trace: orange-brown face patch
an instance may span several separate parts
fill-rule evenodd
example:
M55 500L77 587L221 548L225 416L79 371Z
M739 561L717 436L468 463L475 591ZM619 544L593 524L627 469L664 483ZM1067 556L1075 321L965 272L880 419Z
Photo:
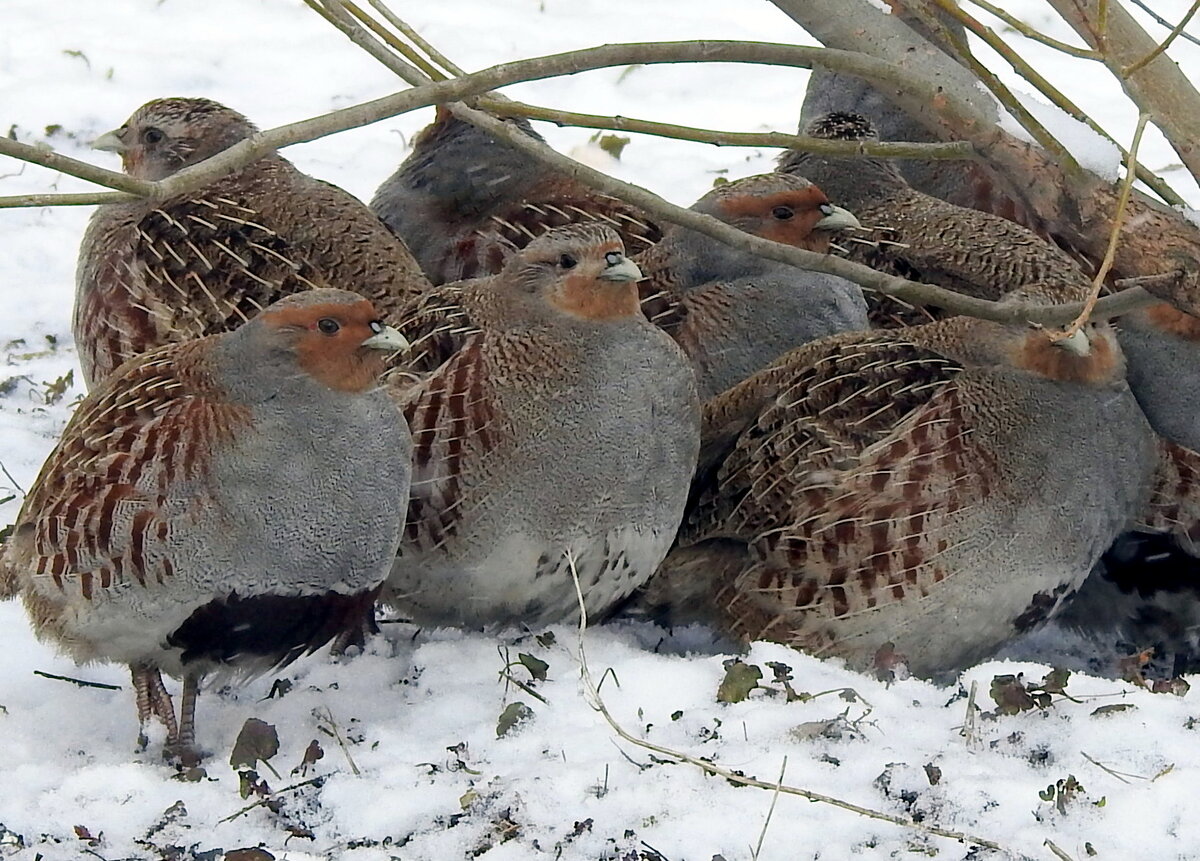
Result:
M1163 302L1142 310L1146 317L1154 326L1168 333L1187 340L1195 341L1200 340L1200 318L1185 313L1177 309L1168 303Z
M592 273L583 272L566 276L548 298L550 303L564 312L584 319L605 321L640 315L640 298L635 282L611 282L598 279Z
M1066 382L1093 384L1109 382L1123 372L1118 353L1114 350L1109 337L1095 337L1091 338L1089 355L1081 356L1052 342L1048 332L1041 330L1031 330L1020 344L1015 362L1017 366L1050 379Z
M386 352L365 347L361 344L375 333L369 324L379 318L372 304L365 300L352 304L327 303L273 310L264 315L267 324L297 331L296 350L298 365L318 381L336 391L361 392L374 386L385 367ZM335 319L341 326L332 336L319 330L319 321L325 318Z
M827 251L831 235L825 231L813 231L813 226L825 216L819 207L830 202L824 192L816 185L800 189L792 189L768 195L741 195L733 196L724 201L722 208L731 222L741 219L758 219L761 226L754 232L762 238L820 252ZM774 216L774 210L778 207L787 207L795 213L790 219L780 219Z

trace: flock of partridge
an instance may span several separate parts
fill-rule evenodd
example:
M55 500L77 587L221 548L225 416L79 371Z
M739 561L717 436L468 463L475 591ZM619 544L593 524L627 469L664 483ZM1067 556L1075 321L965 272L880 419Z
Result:
M944 315L866 296L850 281L761 259L647 214L554 172L442 109L368 207L272 153L193 193L99 207L80 248L74 330L88 393L28 495L0 564L0 596L21 596L38 634L78 660L129 664L140 722L161 720L172 756L197 759L193 708L203 679L268 671L333 641L342 648L371 634L378 601L422 625L542 625L576 618L581 601L593 621L628 605L670 620L702 619L743 639L767 638L868 668L884 647L924 676L966 667L1052 615L1077 590L1110 544L1133 527L1175 537L1190 551L1200 509L1189 497L1200 466L1200 423L1166 371L1200 339L1200 324L1166 306L1056 340L1044 329ZM872 266L987 299L1079 300L1090 284L1069 256L1017 223L915 190L892 162L794 152L783 155L776 172L721 184L692 207L760 237L823 252L862 223L888 227L890 242L845 242L845 252ZM205 98L152 100L94 146L119 153L129 175L154 181L215 154L256 131L243 115ZM804 118L802 130L816 137L863 141L878 136L866 116L841 110ZM184 681L177 712L161 674Z

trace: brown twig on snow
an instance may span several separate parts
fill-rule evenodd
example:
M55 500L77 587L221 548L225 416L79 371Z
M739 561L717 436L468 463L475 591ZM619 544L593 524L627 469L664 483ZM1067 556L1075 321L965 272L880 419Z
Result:
M68 682L80 687L94 688L106 690L118 691L122 690L121 686L102 683L49 673L35 669L32 674L49 679Z
M864 807L833 797L784 784L780 781L775 783L763 781L730 770L704 759L636 737L627 731L610 713L592 679L585 651L584 638L587 627L586 607L573 556L568 550L566 556L576 592L580 615L577 644L581 678L589 704L620 738L640 748L695 766L706 772L736 784L764 789L779 793L801 797L810 801L828 804L866 817L887 822L930 835L973 844L999 851L1005 851L999 843L963 832L953 831Z
M1184 28L1200 9L1200 0L1196 0L1184 16L1164 40L1142 58L1121 70L1122 77L1127 77L1135 73L1164 52L1175 39L1182 33Z

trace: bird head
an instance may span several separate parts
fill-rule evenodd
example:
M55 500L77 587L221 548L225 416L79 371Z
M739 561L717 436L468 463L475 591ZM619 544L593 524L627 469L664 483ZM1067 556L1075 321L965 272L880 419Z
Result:
M119 153L126 173L136 178L151 181L160 180L185 167L208 158L255 133L258 129L243 115L214 101L200 98L165 98L151 101L138 108L121 127L102 135L91 144L94 149Z

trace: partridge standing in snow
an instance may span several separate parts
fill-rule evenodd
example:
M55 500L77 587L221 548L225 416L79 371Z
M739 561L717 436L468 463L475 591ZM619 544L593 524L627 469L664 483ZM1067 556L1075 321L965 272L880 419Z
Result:
M704 448L689 516L649 602L670 604L672 590L694 594L698 558L722 572L707 593L732 631L745 638L776 640L864 667L889 642L921 676L953 671L984 657L1016 634L1041 622L1081 583L1106 547L1144 504L1154 460L1154 437L1125 383L1121 353L1111 329L1102 325L1054 342L1044 330L959 317L897 331L841 334L805 345L704 406Z
M82 401L26 499L3 562L19 590L37 633L81 663L100 660L129 664L141 724L154 715L167 725L169 752L195 759L193 717L199 681L210 673L254 674L282 665L361 625L391 565L401 537L410 471L411 440L397 409L377 382L387 352L405 346L401 335L380 322L370 302L346 291L319 288L280 300L238 330L145 353L123 364ZM162 683L161 672L184 679L179 718Z
M660 229L638 208L596 191L491 137L488 133L438 107L435 121L418 135L411 154L377 190L370 207L406 241L427 276L435 285L497 273L513 251L521 248L548 228L572 223L601 222L614 227L632 254L661 238ZM537 140L542 140L526 119L510 118L505 121Z
M90 221L79 254L74 330L86 383L92 387L126 359L162 345L227 331L241 324L277 299L314 286L345 288L368 297L386 314L428 285L408 250L362 203L341 189L303 174L279 154L272 153L204 187L160 201L144 200L100 206ZM143 104L122 127L98 138L93 147L120 153L127 174L155 182L224 150L257 132L256 126L239 113L205 98L166 98Z
M606 225L591 223L550 229L508 260L500 275L461 284L461 301L478 331L437 372L414 388L393 390L414 433L413 480L406 534L383 597L423 625L545 624L573 618L578 605L570 565L576 569L589 616L600 615L650 577L669 549L682 516L699 446L698 401L691 367L676 344L641 315L636 282L641 272L625 255L619 236Z
M874 268L993 301L1014 290L1037 286L1053 303L1083 300L1091 283L1066 253L1046 242L1031 231L999 216L957 206L912 189L890 161L876 158L836 157L790 150L780 158L779 171L804 175L841 203L852 209L864 224L888 227L891 241L877 246L855 245L851 254ZM804 132L814 138L871 142L879 138L869 121L857 113L831 113L811 119ZM894 302L873 300L872 319L878 325L888 325L894 316L899 323L920 322L929 315L901 309Z
M634 258L647 278L639 284L646 314L671 334L692 361L702 401L741 381L786 351L824 335L867 327L866 306L860 287L839 277L803 270L741 251L695 231L679 226L670 226L661 242ZM715 188L691 207L754 235L818 252L827 252L832 236L859 225L853 214L832 204L821 189L801 177L783 174L765 174L741 179Z

